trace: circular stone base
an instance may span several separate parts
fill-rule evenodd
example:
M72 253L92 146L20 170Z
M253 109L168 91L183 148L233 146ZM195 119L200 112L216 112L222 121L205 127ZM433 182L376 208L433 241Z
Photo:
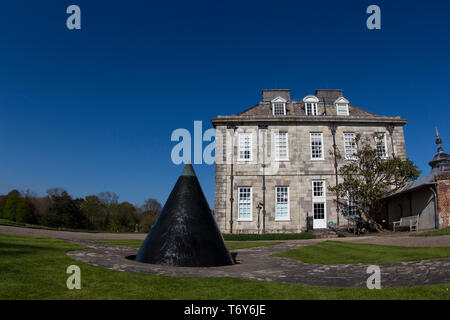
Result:
M286 283L319 286L358 287L365 287L369 276L367 269L370 264L307 264L297 260L277 257L270 257L272 254L319 242L320 240L304 242L290 241L278 245L240 249L237 264L228 266L214 267L178 267L157 265L137 262L129 258L132 256L136 256L138 249L92 242L84 240L75 240L77 244L88 246L93 249L71 251L66 254L76 260L96 266L100 266L114 270L156 275L180 277L230 277L257 280L282 282ZM377 264L381 270L381 287L429 285L450 282L450 258L429 260L393 263L383 263Z

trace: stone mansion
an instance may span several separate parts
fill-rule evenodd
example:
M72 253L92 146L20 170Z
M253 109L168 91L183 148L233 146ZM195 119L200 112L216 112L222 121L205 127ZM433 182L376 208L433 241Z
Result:
M387 157L394 155L406 158L406 153L403 127L408 121L399 117L376 115L351 104L350 100L343 96L343 90L316 90L315 94L306 95L302 100L292 100L290 90L284 89L262 90L262 100L254 106L236 115L228 116L219 116L211 120L216 133L215 202L214 216L222 233L251 233L302 232L310 228L317 229L326 229L331 222L334 226L347 224L345 216L338 212L336 194L327 191L327 187L335 185L340 178L337 173L340 166L351 160L356 149L355 138L357 134L372 140L380 156ZM357 207L348 198L348 212L357 211ZM343 156L338 160L334 155L336 149Z

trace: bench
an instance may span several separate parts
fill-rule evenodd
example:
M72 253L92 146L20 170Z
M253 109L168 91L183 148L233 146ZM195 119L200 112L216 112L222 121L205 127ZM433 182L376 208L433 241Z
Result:
M398 221L393 222L393 227L395 233L396 226L399 227L409 227L410 229L410 231L418 231L419 214L414 216L403 217Z

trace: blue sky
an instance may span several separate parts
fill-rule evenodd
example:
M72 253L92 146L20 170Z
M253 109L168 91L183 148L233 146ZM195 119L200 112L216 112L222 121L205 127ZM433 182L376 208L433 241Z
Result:
M172 130L185 128L193 132L194 120L202 120L204 129L211 127L210 119L220 114L234 114L259 102L262 88L290 88L294 99L300 99L320 88L340 88L353 104L378 114L400 116L409 120L405 128L407 154L425 174L429 172L428 162L436 152L434 127L438 126L446 152L450 151L449 113L450 89L450 3L445 1L249 1L80 1L1 1L0 41L0 195L12 189L30 189L43 196L50 187L63 187L76 197L107 191L117 192L120 200L140 204L148 197L154 197L164 203L182 168L171 163L170 152L176 143L170 141ZM214 166L198 164L195 168L211 206L214 198ZM72 32L66 28L66 8L73 3L79 5L82 13L81 30ZM365 9L373 3L381 7L381 30L367 30Z

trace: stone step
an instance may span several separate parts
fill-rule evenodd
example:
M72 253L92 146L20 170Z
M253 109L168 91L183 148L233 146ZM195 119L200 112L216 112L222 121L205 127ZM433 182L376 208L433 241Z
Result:
M339 236L334 231L327 229L316 229L312 231L312 232L316 238L336 238Z

